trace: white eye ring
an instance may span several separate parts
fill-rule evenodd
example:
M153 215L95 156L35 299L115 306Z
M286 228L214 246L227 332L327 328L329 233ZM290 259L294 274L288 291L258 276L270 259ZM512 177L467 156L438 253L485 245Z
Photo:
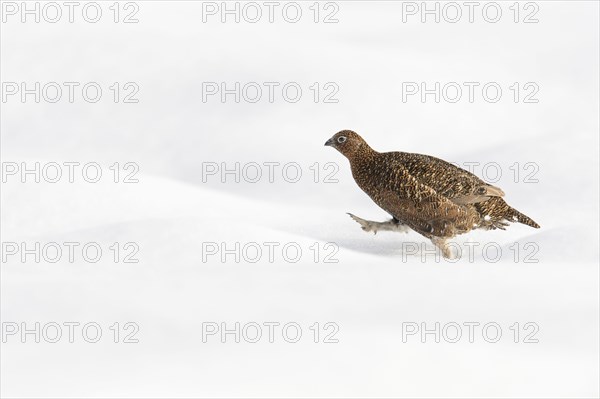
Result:
M348 139L344 136L340 136L340 138L339 136L337 140L338 142L339 143L343 143Z

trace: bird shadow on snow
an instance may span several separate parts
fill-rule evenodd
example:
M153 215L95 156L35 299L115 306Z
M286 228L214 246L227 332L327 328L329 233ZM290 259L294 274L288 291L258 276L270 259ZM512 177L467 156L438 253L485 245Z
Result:
M411 233L407 234L403 233L383 232L376 234L363 232L357 223L348 218L348 224L344 226L339 226L336 222L325 226L321 223L315 221L314 225L310 220L306 220L301 224L292 226L274 221L268 222L263 221L263 226L281 232L300 236L317 241L334 243L340 247L367 254L392 257L402 255L402 241L407 237L412 236L412 241L418 239L416 233Z
M509 231L495 231L491 232L479 231L454 238L448 241L458 245L464 251L459 260L472 261L495 259L499 255L498 261L522 263L536 263L544 261L559 261L567 258L571 261L580 261L585 262L589 258L581 246L570 254L564 254L565 243L571 235L562 228L552 228L545 231L536 231L525 235L521 232L515 232L511 236ZM275 223L265 226L285 233L298 235L315 240L334 243L341 248L372 255L390 258L413 259L419 260L423 257L434 259L433 251L439 252L428 239L414 232L403 233L383 231L376 234L364 232L357 224L349 220L348 226L341 227L333 222L330 228L316 224L312 225L306 224L299 226L292 227ZM476 244L475 249L470 257L467 243ZM491 247L485 254L483 248ZM519 255L515 261L515 253ZM496 255L498 248L500 252Z
M335 226L329 227L324 227L321 225L305 225L294 228L287 226L276 224L265 226L285 233L299 235L316 241L329 242L335 243L338 247L372 255L390 257L402 256L402 241L409 241L414 242L420 240L420 236L415 233L407 233L381 232L377 234L363 232L356 222L350 221L349 226L343 229ZM350 231L355 228L357 231Z

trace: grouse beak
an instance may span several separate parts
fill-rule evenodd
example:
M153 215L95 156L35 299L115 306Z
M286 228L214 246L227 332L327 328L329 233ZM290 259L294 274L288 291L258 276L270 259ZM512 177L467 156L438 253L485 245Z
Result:
M327 146L333 146L334 142L333 138L330 138L330 139L326 141L324 145Z

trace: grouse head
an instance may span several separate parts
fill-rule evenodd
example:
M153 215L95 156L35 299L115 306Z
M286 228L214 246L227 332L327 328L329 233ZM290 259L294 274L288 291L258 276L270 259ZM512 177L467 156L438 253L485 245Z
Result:
M337 150L349 159L351 159L360 153L371 149L361 136L352 130L342 130L325 142L325 146L331 146Z

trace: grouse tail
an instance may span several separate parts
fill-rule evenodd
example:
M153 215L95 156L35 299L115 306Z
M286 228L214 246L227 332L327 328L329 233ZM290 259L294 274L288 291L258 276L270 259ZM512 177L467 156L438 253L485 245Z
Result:
M540 228L540 227L534 220L513 208L511 207L510 206L505 215L505 219L506 219L510 221L516 221L534 228Z

